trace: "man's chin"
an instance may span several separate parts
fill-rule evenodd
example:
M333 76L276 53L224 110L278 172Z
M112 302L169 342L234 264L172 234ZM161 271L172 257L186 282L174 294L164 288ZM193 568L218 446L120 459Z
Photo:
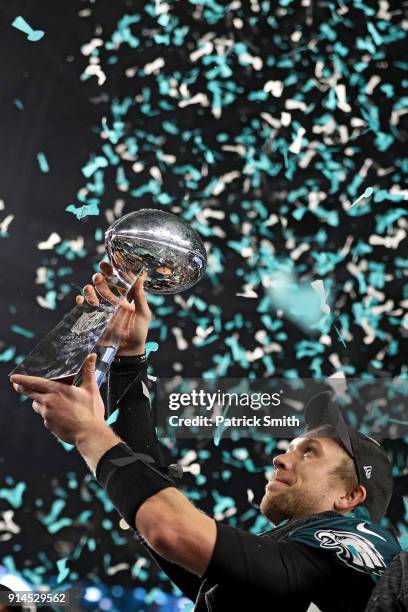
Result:
M261 500L260 509L261 513L271 522L276 525L284 520L292 518L292 516L288 509L281 506L279 496L275 495L273 496L268 493L267 492Z

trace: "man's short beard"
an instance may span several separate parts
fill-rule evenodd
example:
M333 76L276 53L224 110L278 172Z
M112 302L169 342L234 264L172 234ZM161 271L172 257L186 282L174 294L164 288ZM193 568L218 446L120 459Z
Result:
M301 495L296 495L296 491L282 491L273 495L268 492L266 492L261 502L260 507L261 513L269 520L276 525L282 521L288 519L296 518L313 514L319 511L319 503L321 499L321 495L311 495L307 496Z

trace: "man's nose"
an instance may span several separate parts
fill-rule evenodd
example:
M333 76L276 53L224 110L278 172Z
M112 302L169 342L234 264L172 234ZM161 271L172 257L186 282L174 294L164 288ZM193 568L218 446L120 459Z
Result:
M293 458L292 453L287 453L281 454L276 456L273 460L273 464L275 469L278 470L287 470L293 467Z

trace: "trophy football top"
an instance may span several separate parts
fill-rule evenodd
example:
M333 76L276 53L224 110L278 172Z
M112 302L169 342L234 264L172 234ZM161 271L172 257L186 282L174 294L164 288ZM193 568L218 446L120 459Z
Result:
M144 287L148 292L156 294L160 293L173 294L183 291L191 287L201 279L205 271L207 258L204 245L198 233L183 220L171 213L154 209L142 209L121 217L110 226L105 235L106 250L116 274L128 289L143 271L148 272Z

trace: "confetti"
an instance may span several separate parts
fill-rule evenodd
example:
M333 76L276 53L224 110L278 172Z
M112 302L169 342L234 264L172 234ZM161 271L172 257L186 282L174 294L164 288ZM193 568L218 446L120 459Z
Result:
M40 206L23 218L6 192L7 209L1 222L1 238L27 241L27 259L33 286L23 301L39 311L38 326L31 325L14 295L4 321L0 358L9 369L29 351L31 337L52 316L60 317L64 295L68 301L104 254L103 237L106 227L121 215L142 208L162 208L177 213L199 231L208 249L207 279L181 296L147 296L154 315L147 348L151 358L150 375L257 378L325 378L334 385L346 384L350 377L405 377L403 325L407 326L406 189L407 162L403 142L407 100L405 94L407 65L401 54L407 31L402 13L383 1L376 9L361 2L342 4L326 1L314 12L308 2L267 2L148 2L127 12L122 5L112 5L108 28L95 3L85 0L71 27L80 34L69 43L69 67L77 81L76 95L84 102L84 129L91 138L76 143L80 161L70 179L72 190L66 195L64 223L36 233L34 246L22 232L28 220L48 215ZM136 545L99 487L78 468L68 474L49 462L47 483L1 479L0 538L5 537L10 551L0 563L36 584L53 581L61 585L88 580L89 593L113 611L127 609L125 599L114 595L113 578L144 607L165 605L180 595L163 575ZM231 440L227 429L208 440L163 440L170 462L186 463L184 491L203 511L257 534L269 525L256 509L264 487L264 475L275 454L285 448L286 440ZM57 168L56 143L66 152L56 129L53 143L43 140L33 151L47 151L50 161L37 157L42 182L52 181ZM22 81L21 89L9 95L11 109L20 120L29 114L31 101ZM406 472L406 440L393 440L389 446L397 479ZM75 455L70 447L44 437L44 454L65 457L71 471ZM403 539L408 520L406 507L391 510L390 518ZM27 541L27 516L42 545L33 552ZM42 75L43 64L33 62L26 72ZM394 413L389 419L390 439L399 419ZM37 34L25 22L23 33L34 38ZM16 402L19 418L27 404Z
M47 159L44 153L40 152L37 154L37 158L38 162L41 172L46 173L48 173L50 169L49 166Z
M45 33L44 31L40 30L35 30L27 23L23 17L19 16L14 19L12 23L13 27L21 31L27 35L27 39L31 42L36 42L42 39Z

